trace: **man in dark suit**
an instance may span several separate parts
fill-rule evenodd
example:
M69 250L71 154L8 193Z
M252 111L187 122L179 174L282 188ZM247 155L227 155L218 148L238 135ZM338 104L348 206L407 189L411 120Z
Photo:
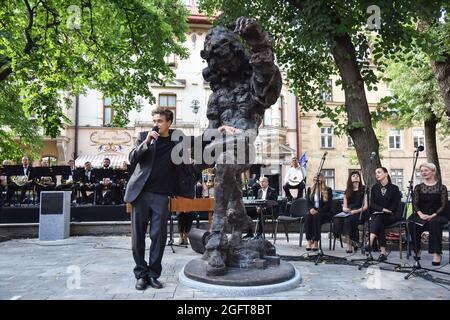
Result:
M55 189L57 191L72 191L71 196L71 201L75 200L77 196L77 192L79 189L79 183L81 178L79 174L79 171L77 171L75 165L75 161L72 159L68 161L67 165L70 166L70 174L62 175L61 180L61 184L57 185Z
M84 174L80 176L80 189L79 189L82 195L82 203L85 204L89 201L88 200L87 191L95 191L96 183L98 182L96 177L92 170L92 167L91 162L87 161L84 165L85 169Z
M259 183L261 187L258 191L257 199L277 201L278 197L275 189L269 186L269 179L266 177L261 177ZM260 238L262 235L262 222L260 218L260 210L271 210L271 208L265 208L257 207L256 211L248 211L249 216L253 219L258 219L257 233L256 236L253 235L252 230L248 230L247 235L243 238ZM265 214L265 212L262 213Z
M145 290L148 285L158 289L164 286L157 280L160 276L162 271L161 261L163 256L167 235L167 221L169 214L168 207L169 195L181 195L193 198L195 189L194 187L196 182L195 173L189 171L190 167L184 164L175 165L172 160L171 153L177 142L171 141L173 130L169 129L173 120L173 113L169 109L159 108L152 111L154 127L152 131L141 133L136 146L131 152L129 156L130 165L135 168L128 182L124 197L124 201L132 204L132 213L131 217L132 227L132 251L135 264L134 273L137 281L135 286L137 290ZM148 265L145 259L145 236L149 220L151 244Z
M25 184L21 185L20 186L11 181L8 185L6 200L7 205L11 204L12 197L15 191L20 190L20 194L19 203L21 203L24 201L27 189L28 190L33 190L34 186L34 174L32 166L30 165L28 157L24 156L22 159L23 175L21 173L21 176L27 176L27 181Z
M114 176L114 170L110 166L110 159L106 157L103 161L103 167L97 170L98 174L102 177L96 185L96 198L97 196L96 202L99 204L118 204L120 201L120 188L117 180ZM106 190L105 196L103 196L103 191Z

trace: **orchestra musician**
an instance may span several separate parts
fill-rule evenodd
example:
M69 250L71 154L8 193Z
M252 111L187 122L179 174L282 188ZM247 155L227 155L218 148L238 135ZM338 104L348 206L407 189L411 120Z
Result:
M8 182L8 177L2 173L3 171L3 167L1 168L0 177L0 207L2 207L4 198L3 197L3 193L6 189ZM2 162L2 166L9 165L10 165L10 161L9 160L5 160Z
M99 175L104 178L97 182L96 187L96 195L97 197L96 202L99 204L116 204L120 203L120 187L115 179L113 170L110 166L110 158L104 158L103 162L103 166L100 170L101 174ZM103 195L103 190L107 191L104 197Z
M304 169L300 166L296 157L292 157L291 168L287 172L284 181L283 189L285 192L288 201L292 201L293 197L290 191L292 189L297 189L297 198L303 198L304 188L305 190L305 184L303 180L305 176Z
M278 197L277 193L275 189L269 186L269 179L264 176L260 178L259 183L262 187L258 190L257 199L277 201ZM249 238L258 239L262 237L262 232L263 228L262 227L263 221L261 221L260 216L261 210L273 210L268 208L257 207L256 212L254 211L248 210L247 213L252 219L258 219L257 233L254 235L251 229L247 230L247 234L242 238Z
M76 169L75 165L75 161L72 159L67 162L70 167L70 175L63 175L61 180L61 184L57 185L55 189L57 191L66 191L71 190L72 192L71 197L71 201L75 200L77 192L78 188L79 190L79 186L80 178L79 173Z
M81 193L82 197L82 203L85 204L89 202L88 200L87 191L95 191L96 189L97 178L95 176L92 170L92 166L91 162L87 161L84 165L85 170L84 175L81 176L80 179L81 180L79 189Z
M40 195L42 191L54 191L55 189L56 183L56 179L55 175L51 174L48 176L43 176L35 177L36 179L35 183L37 195L37 202L41 201L40 200ZM41 167L48 168L49 168L49 164L47 160L45 159L41 161Z
M33 169L29 162L28 156L23 156L22 161L23 175L16 176L10 177L10 183L8 183L6 199L5 206L10 206L11 202L13 196L16 191L20 191L19 203L22 203L24 201L26 192L28 190L33 190L34 186L34 182Z

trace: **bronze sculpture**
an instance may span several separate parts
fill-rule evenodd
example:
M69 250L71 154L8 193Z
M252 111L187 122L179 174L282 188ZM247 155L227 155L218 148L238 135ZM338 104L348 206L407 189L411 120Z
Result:
M282 84L280 71L274 63L273 43L268 34L264 31L256 20L241 17L236 20L233 31L223 26L215 27L208 32L201 55L209 65L203 71L203 78L209 82L212 92L208 102L207 115L209 122L209 129L217 129L224 134L222 138L214 140L207 148L213 148L224 144L228 145L225 151L216 154L215 181L214 193L216 202L211 231L203 259L208 260L207 275L224 275L228 267L252 268L267 265L262 257L275 256L275 249L271 243L262 239L242 240L242 233L252 221L247 215L242 200L241 173L249 169L251 165L251 159L246 159L263 119L265 110L275 103L279 96ZM245 146L245 161L235 161L243 156L236 146L241 141ZM228 226L232 231L229 239L225 231Z

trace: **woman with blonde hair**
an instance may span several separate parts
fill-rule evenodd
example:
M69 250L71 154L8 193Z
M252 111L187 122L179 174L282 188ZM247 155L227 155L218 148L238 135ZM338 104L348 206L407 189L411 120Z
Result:
M436 180L436 166L432 163L422 163L419 167L423 182L415 186L412 198L413 208L413 215L411 219L414 223L411 228L414 250L417 257L420 257L421 235L424 231L429 231L429 242L428 251L433 255L432 266L438 266L441 264L442 252L442 231L443 227L448 221L448 217L445 209L446 209L448 195L446 186Z
M332 189L326 186L324 175L320 174L319 177L319 181L317 184L317 177L314 178L314 183L307 191L307 196L308 212L305 217L305 235L308 242L306 246L307 251L311 250L316 251L318 250L318 242L321 236L321 225L330 221L332 217L331 209L332 197Z

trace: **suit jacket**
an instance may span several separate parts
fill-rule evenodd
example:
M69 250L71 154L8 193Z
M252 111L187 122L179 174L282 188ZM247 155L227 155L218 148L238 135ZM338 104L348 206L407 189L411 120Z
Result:
M96 177L93 171L94 170L91 170L90 179L86 176L86 171L84 171L82 176L80 178L82 179L80 179L82 183L92 183L90 184L96 183L98 182Z
M276 190L274 188L268 187L267 193L266 196L266 200L272 200L277 201L278 199L278 195L276 194ZM257 199L262 199L263 191L264 190L260 189L258 191Z
M34 180L35 176L33 168L30 164L27 168L26 173L28 175L28 179L30 180Z
M146 182L150 176L152 171L155 158L156 143L148 144L144 142L147 136L148 131L140 133L136 146L129 154L129 161L133 170L133 171L127 185L124 198L124 202L132 203L139 195L143 189ZM196 170L195 165L181 164L176 166L176 170L175 195L191 198L195 198L195 187L197 180L198 170ZM182 134L183 138L192 139L194 137L187 137ZM170 130L170 136L174 131L175 130Z

